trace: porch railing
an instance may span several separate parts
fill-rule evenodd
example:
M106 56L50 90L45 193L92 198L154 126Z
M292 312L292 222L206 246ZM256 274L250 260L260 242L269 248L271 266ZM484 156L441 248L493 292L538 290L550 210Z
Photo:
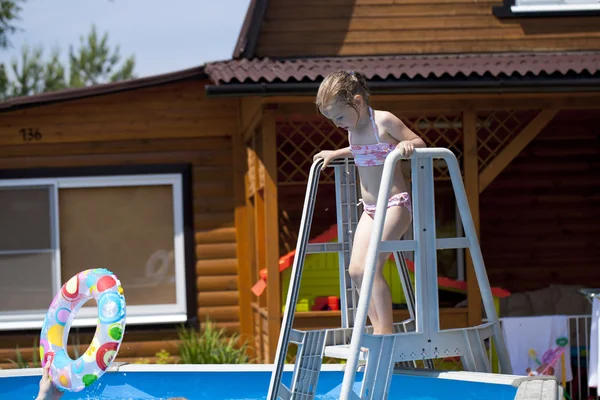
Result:
M565 357L571 357L571 366L573 378L571 382L566 383L565 390L571 400L600 400L597 389L588 387L588 377L590 346L591 315L574 315L568 317L568 327L570 338L570 351L565 352ZM495 357L493 353L493 347L486 343L489 359L495 361ZM495 371L502 372L496 361ZM515 375L521 373L514 371Z

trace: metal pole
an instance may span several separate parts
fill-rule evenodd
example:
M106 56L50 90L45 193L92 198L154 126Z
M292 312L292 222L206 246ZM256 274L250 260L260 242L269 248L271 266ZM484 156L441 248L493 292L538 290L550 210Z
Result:
M385 161L381 180L381 184L376 205L378 211L376 212L366 257L365 267L353 329L347 362L340 395L342 399L350 399L350 395L355 377L360 349L362 340L362 334L364 330L366 322L368 306L371 298L371 291L375 273L375 267L379 251L379 246L382 236L387 208L388 196L390 192L394 170L397 161L401 158L401 154L400 150L394 150L388 156Z
M306 252L306 248L308 243L315 201L317 193L319 176L323 160L321 159L313 163L309 175L299 232L297 243L296 252L292 268L291 276L281 330L275 359L275 363L271 378L267 399L272 400L277 400L288 346L294 318L302 274L302 268Z
M465 191L464 185L456 157L450 150L446 149L429 149L433 157L441 158L445 160L449 170L452 183L464 230L469 243L469 248L482 298L487 318L489 322L493 322L492 329L495 336L495 341L501 369L504 374L511 374L512 370L507 350L496 311L492 293L479 244L477 235Z
M465 252L463 248L456 249L457 265L457 281L465 281ZM463 237L464 233L462 225L462 221L460 217L460 213L456 201L455 202L455 209L456 231L456 237Z

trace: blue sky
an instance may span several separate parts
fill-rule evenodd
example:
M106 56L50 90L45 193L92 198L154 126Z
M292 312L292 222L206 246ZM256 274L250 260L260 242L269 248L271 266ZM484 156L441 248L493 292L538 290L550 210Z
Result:
M59 46L66 60L69 45L78 46L80 36L87 34L94 23L99 33L108 32L110 45L119 45L123 56L134 54L136 58L136 72L139 77L169 72L200 65L205 62L230 58L245 16L250 0L40 0L26 0L21 17L17 24L23 30L11 36L11 48L0 51L0 62L7 62L20 55L21 45L43 46L48 56L52 47Z

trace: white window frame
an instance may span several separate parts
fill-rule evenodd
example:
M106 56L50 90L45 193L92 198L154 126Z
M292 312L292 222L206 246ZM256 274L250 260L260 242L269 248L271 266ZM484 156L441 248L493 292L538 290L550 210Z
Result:
M516 13L532 13L555 12L577 12L600 11L600 0L515 0L515 4L511 6L511 12Z
M59 292L66 279L72 277L61 277L58 195L59 189L105 187L130 187L168 185L172 185L173 203L174 236L176 299L176 304L138 305L126 306L127 318L127 325L186 322L187 317L185 255L184 232L183 199L183 179L181 174L153 174L151 175L117 175L31 179L16 179L0 180L0 188L20 188L45 187L50 189L50 211L52 235L51 245L54 254L52 266L52 298L47 299L49 307L53 297ZM0 312L0 331L7 330L41 329L47 310L37 310ZM94 307L89 309L81 309L73 322L72 327L92 327L97 325L97 309ZM0 251L0 255L15 253L15 251ZM126 301L127 299L127 286L123 285ZM103 266L110 270L110 266Z

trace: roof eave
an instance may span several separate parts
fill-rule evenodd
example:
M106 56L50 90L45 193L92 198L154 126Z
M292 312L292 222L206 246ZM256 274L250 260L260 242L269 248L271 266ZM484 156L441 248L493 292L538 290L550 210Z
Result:
M33 107L106 95L129 91L183 81L190 80L204 80L209 78L205 71L204 66L200 66L183 70L152 76L122 81L79 88L73 88L27 96L13 98L0 102L0 113Z
M547 78L525 79L516 80L512 79L482 80L408 81L372 81L368 83L370 92L377 95L388 94L424 94L477 93L520 93L569 92L576 91L581 92L600 91L600 77L591 77L587 78ZM258 83L234 83L214 85L206 85L205 92L207 98L261 96L312 96L316 95L320 82L277 82L271 83L262 82Z

